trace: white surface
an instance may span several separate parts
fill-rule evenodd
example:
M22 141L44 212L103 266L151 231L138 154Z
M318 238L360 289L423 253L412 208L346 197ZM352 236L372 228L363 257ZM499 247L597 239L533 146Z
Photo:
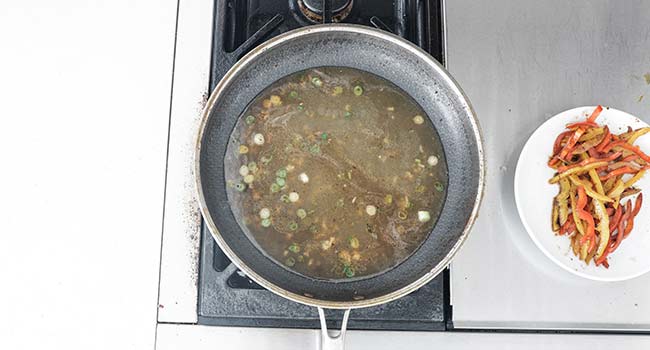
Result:
M564 269L579 276L599 281L620 281L637 277L650 270L650 210L647 205L643 206L635 221L635 228L615 252L608 256L610 267L597 266L592 262L588 265L575 256L571 248L569 236L557 236L552 230L550 221L553 198L559 193L559 184L549 184L548 180L556 173L547 164L556 137L566 130L567 124L585 120L593 111L595 107L580 107L562 112L548 120L537 129L529 139L523 149L518 161L514 181L514 191L518 212L524 226L533 241L547 257ZM601 125L607 125L612 133L619 134L627 131L628 126L636 129L649 126L637 118L622 111L606 107L595 121ZM645 152L650 152L650 137L641 137L634 143ZM646 193L650 190L650 176L645 176L634 185ZM622 204L630 200L634 203L635 196L622 200Z
M366 331L347 331L345 344L347 350L369 349L376 350L393 350L397 349L422 350L442 349L447 350L502 350L515 349L546 350L550 349L557 350L565 349L576 350L608 350L615 349L638 350L650 348L650 337L641 335L588 335L566 334L517 334L495 333L441 332L388 332ZM241 328L235 327L216 327L189 325L158 324L157 350L191 349L196 350L231 349L252 350L293 350L316 349L318 343L317 330Z
M472 101L484 133L488 170L486 192L479 217L468 240L454 260L451 271L453 318L455 327L578 328L605 329L650 329L650 274L626 282L603 283L584 280L561 269L543 255L528 236L517 215L512 189L515 163L523 145L533 131L547 119L559 112L576 106L602 104L626 111L645 120L650 120L650 87L642 76L650 71L650 25L650 7L646 1L630 0L623 3L610 1L574 1L552 0L491 1L455 0L447 2L448 45L449 69Z
M201 112L207 97L212 31L213 1L193 0L184 0L179 3L178 24L170 128L162 249L158 322L176 322L195 323L197 319L197 290L200 230L201 219L197 201L193 169L194 151Z
M67 1L4 1L0 13L0 97L0 157L3 165L0 179L0 349L152 349L154 342L165 166L176 8L176 1Z

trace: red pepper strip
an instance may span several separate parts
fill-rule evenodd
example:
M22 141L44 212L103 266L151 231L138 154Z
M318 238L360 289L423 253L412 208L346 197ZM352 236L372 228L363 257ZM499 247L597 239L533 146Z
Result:
M617 158L621 155L621 152L616 152L607 157L603 158L599 158L591 157L580 162L571 165L558 167L558 173L562 173L570 169L577 167L582 167L590 164L596 162L604 162L602 161L610 162Z
M628 166L623 166L625 167L618 168L612 171L606 175L602 177L601 176L601 180L606 180L612 177L618 176L624 174L634 174L638 172L638 170L633 169Z
M630 208L627 204L631 204L629 200L628 203L626 204L626 208L623 215L618 223L618 232L616 237L616 241L612 244L610 246L607 252L610 253L614 252L618 247L624 238L624 234L625 230L624 225L627 220L632 213L631 214ZM622 207L622 205L618 207Z
M623 140L619 140L611 143L605 148L609 148L614 144L615 144L614 148L615 147L617 146L633 152L643 159L644 161L649 162L650 162L650 156L649 156L642 151L640 149L638 146L631 145Z
M622 215L622 210L623 206L619 205L616 210L614 214L610 219L610 224L609 228L611 233L613 233L615 228L617 227Z
M639 213L643 200L643 194L641 193L640 192L636 199L635 204L634 210L632 215L635 216Z
M588 198L587 197L586 192L583 186L578 186L577 188L577 192L578 196L576 204L577 208L578 211L582 211L586 205L587 203Z
M592 238L595 237L595 223L592 215L583 210L581 210L577 212L580 218L580 219L585 220L587 223L587 231L585 235L581 238L580 243L583 244L588 240L590 239L594 241L596 241Z
M609 264L607 260L603 261L602 263L605 268L609 268Z
M639 157L639 156L635 154L632 154L628 156L623 158L621 161L624 162L631 162L638 159Z
M596 151L598 152L602 152L603 148L611 141L611 134L609 130L608 126L605 126L604 133L604 135L601 141L595 148Z
M598 105L594 110L591 115L587 120L587 122L595 122L595 121L603 109L604 108L600 105Z
M615 209L611 207L607 207L609 208L606 208L606 211L608 216L612 216L614 214L615 210Z
M597 157L599 152L593 148L589 149L587 151L590 157L595 158Z
M557 137L554 143L553 150L553 154L556 155L561 151L562 147L562 141L572 133L574 132L570 130L562 133Z
M594 122L585 121L581 122L578 122L570 124L567 124L566 127L568 129L573 129L581 127L582 128L587 128L596 127L600 126L596 123Z

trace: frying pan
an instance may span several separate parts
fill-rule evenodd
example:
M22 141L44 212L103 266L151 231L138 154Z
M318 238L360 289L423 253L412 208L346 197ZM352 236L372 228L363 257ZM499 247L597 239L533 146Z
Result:
M482 143L477 120L468 100L459 87L440 64L419 48L401 38L386 32L366 27L343 24L329 24L304 27L276 37L257 47L236 63L223 78L212 93L205 108L200 126L195 157L195 175L202 214L216 242L235 265L260 285L281 296L300 303L318 307L323 328L322 347L342 346L345 326L350 309L371 306L391 301L416 290L438 275L448 264L465 240L476 217L482 196L485 172ZM447 196L437 222L429 235L415 252L397 266L379 274L347 280L326 280L309 278L286 269L261 251L239 225L228 202L224 161L229 140L238 118L253 99L272 83L292 73L324 66L351 67L377 75L391 81L412 97L424 110L439 134L447 162L448 180ZM323 308L347 309L339 338L329 336L325 326Z

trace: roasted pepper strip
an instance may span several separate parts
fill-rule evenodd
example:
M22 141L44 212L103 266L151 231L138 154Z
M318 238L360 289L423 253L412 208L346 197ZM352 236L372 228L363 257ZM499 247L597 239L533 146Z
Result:
M617 228L618 224L619 223L623 213L622 206L619 206L616 210L614 214L610 219L610 223L609 228L610 228L610 232L612 232Z
M595 169L591 169L588 174L589 174L590 178L594 184L596 190L599 194L604 195L605 195L604 189L600 179Z
M634 176L624 183L624 189L631 187L633 185L644 176L645 172L645 170L642 170L637 173Z
M585 131L585 129L581 127L578 127L568 140L564 147L560 152L558 156L553 158L549 161L549 165L553 166L555 164L560 160L564 160L570 153L573 148ZM602 110L602 108L599 104L594 110L591 115L587 120L587 122L594 123L596 119Z
M570 130L562 133L557 137L554 143L553 150L553 154L554 156L558 155L558 152L560 152L562 148L562 143L566 137L567 138L568 137L574 132Z
M561 191L556 197L558 205L559 213L559 224L563 226L566 222L568 217L568 209L569 205L568 203L568 199L570 192L570 181L565 178L560 180L560 185Z
M596 137L604 133L604 128L599 127L597 128L591 128L586 131L579 139L578 142L583 142L594 139Z
M626 174L634 174L638 172L639 170L632 168L628 166L624 166L613 170L604 176L603 176L602 180L606 180L612 177L621 175Z
M625 142L625 141L620 140L611 143L605 148L607 149L608 148L619 147L623 149L628 150L632 152L637 155L646 162L650 162L650 156L649 156L642 151L641 151L639 147Z
M632 145L639 137L649 132L650 132L650 127L645 127L643 128L637 129L637 130L633 132L627 140L628 144Z
M558 232L561 228L558 222L559 216L559 210L557 201L554 197L553 201L552 212L552 228L553 232Z
M569 200L570 198L570 206L573 219L574 222L576 226L576 228L579 234L583 235L584 233L584 229L582 225L582 221L579 218L577 210L576 195L576 189L575 185L572 185L570 191Z
M569 178L576 186L581 186L585 189L584 190L588 196L599 200L603 202L612 202L613 200L607 196L601 195L594 191L590 189L588 185L576 176L571 175Z
M587 122L595 122L595 121L601 112L602 112L603 108L601 105L598 105L594 110L590 116L587 120Z
M600 143L595 147L596 151L601 152L604 147L608 145L611 140L611 134L609 129L608 126L605 126L605 129L603 138L602 138Z
M590 164L582 166L569 169L557 175L549 180L550 184L557 183L561 179L577 174L587 172L592 169L607 165L607 161L600 161L598 162L590 163Z
M567 129L583 128L587 129L590 128L594 128L599 126L597 123L588 121L584 121L580 122L577 122L565 125Z
M597 261L601 256L602 257L608 247L610 235L609 226L609 217L606 212L605 205L598 198L593 200L594 211L599 221L597 229L599 232L599 242L596 254Z
M585 156L581 155L583 160L577 163L571 165L563 166L558 167L557 169L560 174L574 168L583 167L587 165L590 165L596 162L608 162L612 161L621 155L620 151L603 158L599 158L591 157L585 159Z

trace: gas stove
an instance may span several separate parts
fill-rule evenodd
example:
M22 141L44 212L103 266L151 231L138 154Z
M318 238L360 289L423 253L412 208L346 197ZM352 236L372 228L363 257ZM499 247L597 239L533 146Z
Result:
M442 4L440 0L403 0L387 1L365 0L217 0L215 4L209 89L211 91L232 65L250 50L266 40L293 29L320 23L350 23L369 26L394 33L418 45L443 64L445 59ZM198 297L198 324L217 325L298 328L319 328L317 309L286 300L262 288L235 267L215 243L206 226L202 225L201 231ZM348 325L350 329L394 330L445 330L449 315L449 277L447 271L414 293L387 304L353 311ZM338 327L342 312L331 310L328 318L332 322L329 327Z

